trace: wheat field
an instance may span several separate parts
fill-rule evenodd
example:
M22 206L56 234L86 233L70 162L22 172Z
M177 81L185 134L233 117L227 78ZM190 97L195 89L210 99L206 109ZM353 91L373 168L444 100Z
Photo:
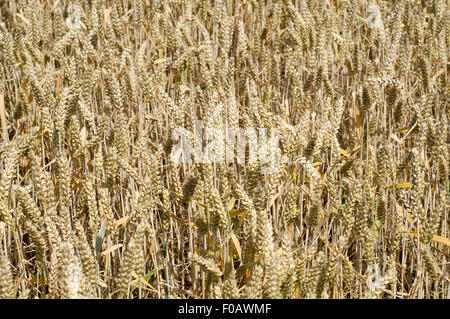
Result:
M0 298L331 298L414 298L450 299L449 132L450 6L447 0L356 1L268 0L109 0L0 0L0 112L1 118L0 165ZM196 122L201 121L204 129L216 129L214 155L226 150L228 161L202 161L183 149L176 153L182 139L192 142ZM241 156L222 139L233 128L260 132L244 146ZM251 157L254 146L265 150L278 169L265 170L267 162ZM266 128L271 142L262 139L260 128ZM200 140L200 151L210 141ZM173 139L181 129L187 134Z

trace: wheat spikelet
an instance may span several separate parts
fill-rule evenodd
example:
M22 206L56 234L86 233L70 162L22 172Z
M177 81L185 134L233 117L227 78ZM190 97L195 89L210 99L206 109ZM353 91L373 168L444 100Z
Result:
M6 256L1 255L3 256L0 256L0 298L3 299L10 299L15 298L14 286L13 279L10 267L10 263Z

